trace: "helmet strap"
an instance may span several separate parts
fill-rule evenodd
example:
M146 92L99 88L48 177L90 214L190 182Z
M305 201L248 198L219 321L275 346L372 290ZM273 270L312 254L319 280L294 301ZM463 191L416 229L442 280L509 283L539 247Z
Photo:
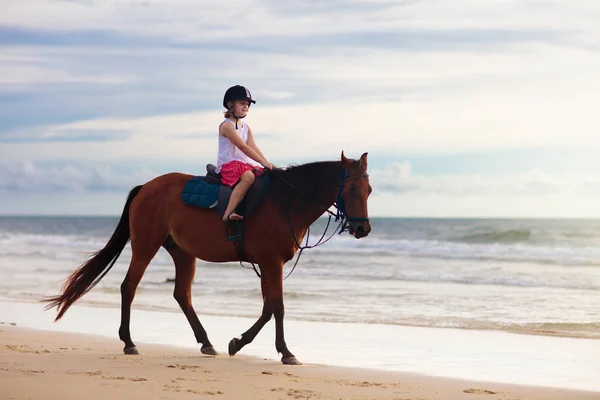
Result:
M239 119L243 118L245 117L240 117L236 115L235 116L235 112L233 106L230 110L231 115L235 118L235 126L237 130L238 128L238 124L237 124Z

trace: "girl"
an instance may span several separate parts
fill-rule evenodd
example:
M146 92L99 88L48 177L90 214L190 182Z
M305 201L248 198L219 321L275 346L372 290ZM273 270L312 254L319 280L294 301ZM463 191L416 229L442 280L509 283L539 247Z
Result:
M245 118L248 113L250 105L255 103L249 91L244 86L236 85L228 89L224 96L223 105L227 110L224 114L226 119L219 125L219 144L217 166L216 172L221 174L223 184L233 187L233 189L227 208L223 217L223 221L244 219L235 210L254 181L255 173L260 174L263 170L260 165L270 170L276 167L266 159L254 141L252 131L248 125L238 120Z

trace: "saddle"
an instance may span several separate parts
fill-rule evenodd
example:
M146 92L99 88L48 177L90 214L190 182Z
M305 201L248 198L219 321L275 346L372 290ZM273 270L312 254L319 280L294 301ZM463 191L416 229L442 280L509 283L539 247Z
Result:
M230 186L222 184L220 174L216 172L216 166L207 163L206 170L207 172L205 176L196 176L190 179L186 184L182 192L182 199L184 203L193 206L209 209L214 209L222 219L224 215L233 189ZM271 174L265 173L256 177L254 182L236 209L237 213L245 218L260 206L268 190ZM239 221L228 221L227 226L227 240L237 242L236 246L243 245L243 220Z
M221 174L216 172L216 166L212 164L207 164L206 166L207 174L205 177L205 181L210 184L222 184L221 178Z

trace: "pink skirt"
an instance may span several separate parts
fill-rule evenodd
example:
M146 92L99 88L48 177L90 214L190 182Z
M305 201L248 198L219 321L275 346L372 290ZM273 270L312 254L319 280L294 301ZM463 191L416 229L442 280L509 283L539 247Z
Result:
M263 174L263 169L249 164L238 161L232 161L223 165L222 165L220 173L222 179L222 183L232 187L238 182L242 174L247 171L253 171L256 176Z

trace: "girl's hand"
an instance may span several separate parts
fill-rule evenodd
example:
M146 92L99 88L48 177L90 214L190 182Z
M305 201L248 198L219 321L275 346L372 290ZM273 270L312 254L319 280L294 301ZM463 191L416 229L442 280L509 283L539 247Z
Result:
M276 167L273 163L268 162L262 166L265 166L263 167L269 170L273 170L277 168Z

